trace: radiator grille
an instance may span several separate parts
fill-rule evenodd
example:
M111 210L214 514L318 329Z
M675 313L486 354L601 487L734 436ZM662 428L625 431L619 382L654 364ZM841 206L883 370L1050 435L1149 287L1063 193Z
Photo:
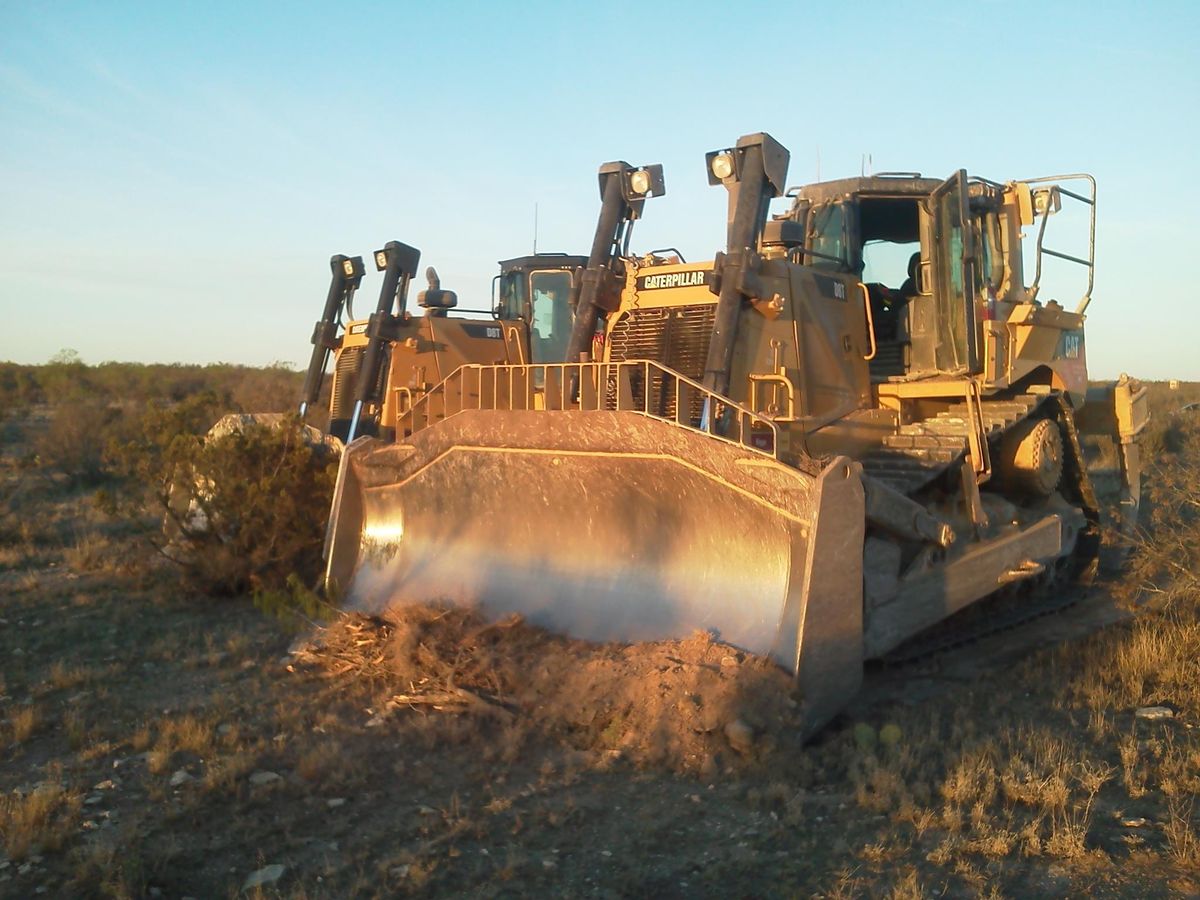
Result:
M361 346L342 349L337 355L335 365L330 406L332 420L347 419L353 414L354 394L365 348Z
M630 310L622 314L609 333L609 359L615 361L642 359L657 361L687 377L697 381L702 380L714 321L715 303L676 307L654 307ZM660 375L651 373L649 385L641 384L642 378L635 378L632 388L638 404L645 402L645 390L650 390L648 408L662 416L675 417L675 398ZM687 411L693 423L700 421L702 401L698 395ZM609 397L615 397L614 388L610 386Z

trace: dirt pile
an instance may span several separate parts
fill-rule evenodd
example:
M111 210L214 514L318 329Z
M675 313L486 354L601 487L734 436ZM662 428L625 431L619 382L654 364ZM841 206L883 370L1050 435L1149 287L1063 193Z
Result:
M414 606L388 622L352 615L340 618L295 652L297 659L333 677L369 680L392 715L458 714L477 718L476 740L492 741L498 725L527 739L554 739L604 765L619 757L632 763L703 775L761 765L781 741L794 741L799 735L799 715L790 677L768 659L749 655L698 631L687 639L627 645L586 643L551 635L515 617L489 624L470 611Z

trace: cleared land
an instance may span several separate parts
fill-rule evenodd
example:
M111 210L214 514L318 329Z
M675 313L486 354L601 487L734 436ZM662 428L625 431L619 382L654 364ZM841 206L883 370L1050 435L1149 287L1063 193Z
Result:
M1157 391L1144 542L1121 575L1078 593L1077 606L982 641L904 666L872 669L862 701L805 748L789 737L790 699L779 671L701 636L641 647L591 646L547 636L516 621L489 626L458 613L418 610L395 626L343 618L316 637L298 635L242 597L216 600L196 594L144 540L148 522L103 515L94 502L103 477L75 478L46 442L69 414L13 412L4 420L0 480L0 896L236 897L254 872L263 883L247 892L284 897L469 896L1183 896L1200 894L1200 582L1199 415L1169 415L1197 390L1180 395Z

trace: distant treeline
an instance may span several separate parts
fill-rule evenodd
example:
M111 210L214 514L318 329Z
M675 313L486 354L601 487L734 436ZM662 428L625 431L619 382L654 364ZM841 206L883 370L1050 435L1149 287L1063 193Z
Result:
M304 375L283 364L261 367L226 364L194 365L108 362L93 366L83 363L74 351L63 351L42 366L0 362L0 453L17 455L22 465L61 473L75 482L87 484L118 481L125 475L131 448L165 448L174 437L197 437L228 412L286 412L297 410ZM327 414L323 405L314 406L309 421L323 427Z
M24 365L0 361L0 415L39 405L60 406L83 402L128 408L149 403L175 403L211 390L228 410L254 412L279 412L291 410L297 405L304 375L285 364L255 367L223 363L201 365L107 362L92 366L83 363L74 351L62 351L44 365Z

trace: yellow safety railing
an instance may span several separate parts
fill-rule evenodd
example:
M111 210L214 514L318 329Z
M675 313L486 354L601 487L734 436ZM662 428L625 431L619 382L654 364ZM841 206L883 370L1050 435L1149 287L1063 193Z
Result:
M773 457L778 449L778 426L772 421L658 362L646 360L515 365L463 365L417 398L406 391L405 402L397 403L396 436L403 438L464 411L616 411L638 413Z

